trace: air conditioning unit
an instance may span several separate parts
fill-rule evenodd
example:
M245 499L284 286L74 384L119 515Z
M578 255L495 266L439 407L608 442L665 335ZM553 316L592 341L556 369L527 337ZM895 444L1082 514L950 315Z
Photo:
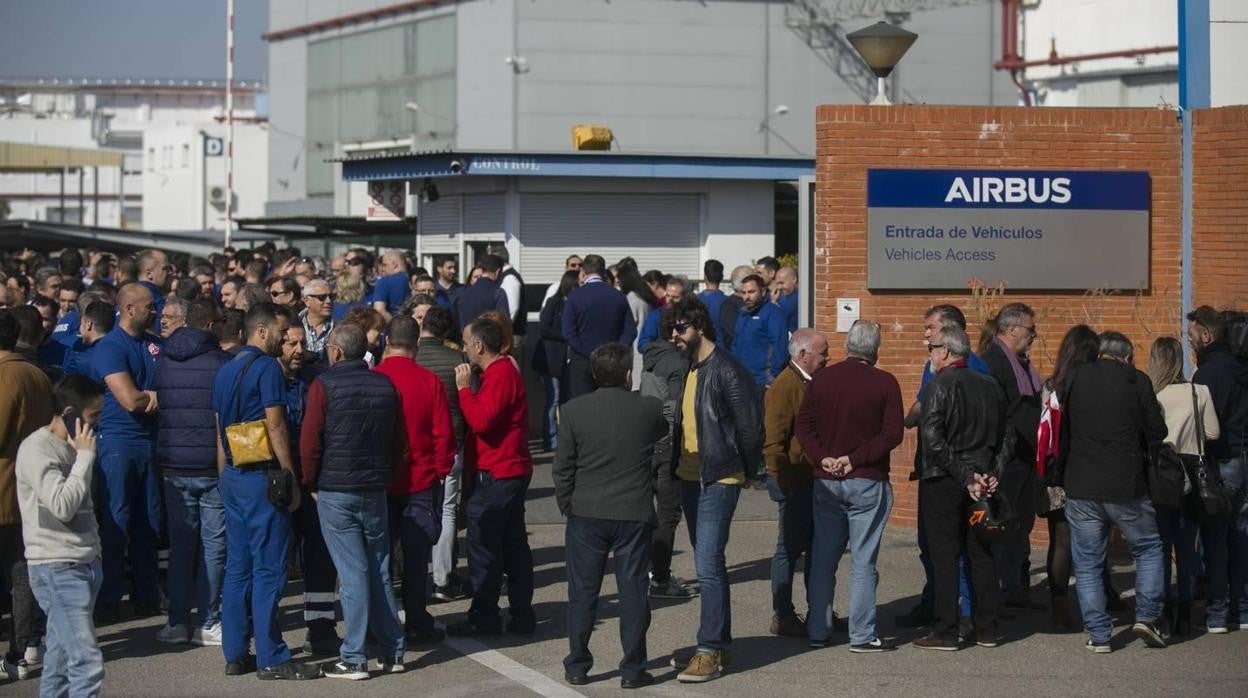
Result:
M209 189L209 199L211 204L218 206L224 206L226 199L226 188L223 186L211 186Z

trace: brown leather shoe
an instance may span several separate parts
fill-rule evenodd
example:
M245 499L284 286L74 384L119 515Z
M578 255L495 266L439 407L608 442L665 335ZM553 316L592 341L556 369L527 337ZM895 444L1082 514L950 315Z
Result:
M807 638L807 633L805 620L796 614L783 617L773 616L770 626L770 634L787 637Z

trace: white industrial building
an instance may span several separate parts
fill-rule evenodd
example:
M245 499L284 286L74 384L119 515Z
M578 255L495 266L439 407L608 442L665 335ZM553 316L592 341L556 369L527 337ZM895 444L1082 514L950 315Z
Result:
M8 218L152 230L188 230L223 229L224 156L217 149L224 132L225 92L223 83L208 81L131 79L4 79L0 79L0 142L117 151L124 154L123 176L114 168L80 168L76 171L0 172L0 198L8 203ZM240 215L261 214L267 196L268 132L257 109L262 87L255 82L236 84L235 169L236 209Z

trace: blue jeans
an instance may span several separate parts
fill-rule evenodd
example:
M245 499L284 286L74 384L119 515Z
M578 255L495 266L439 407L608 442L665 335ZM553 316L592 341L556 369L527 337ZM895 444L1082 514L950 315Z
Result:
M28 568L33 593L47 617L46 650L43 661L40 694L43 698L94 696L99 694L104 676L103 657L98 645L93 619L93 608L102 583L102 565L99 559L89 564L60 563L30 564Z
M731 643L731 603L725 551L729 538L731 523L742 487L715 483L703 487L700 482L682 482L682 503L694 550L695 566L700 588L700 622L697 636L698 652L708 652L721 650Z
M774 477L767 477L767 486L770 497L778 506L778 537L771 564L771 587L773 611L777 617L783 618L796 614L791 592L796 571L796 563L803 553L807 553L804 574L809 580L812 521L811 482L800 482L791 495L785 495ZM809 586L807 590L807 606L811 608Z
M366 638L371 634L386 659L402 655L405 649L404 631L399 621L397 606L390 577L390 543L386 492L335 492L323 491L318 493L317 503L322 533L340 578L339 599L342 607L345 631L340 653L342 661L354 664L365 663L368 657L365 652Z
M552 376L542 376L545 397L543 417L543 445L552 450L556 448L557 442L557 414L559 402L559 393L560 385L558 377Z
M170 625L189 624L192 588L196 593L196 606L199 612L199 627L207 628L219 623L221 591L226 559L225 513L218 487L218 478L167 474L165 481L165 506L169 516L168 621ZM197 556L200 564L196 570Z
M157 604L160 600L157 554L157 545L164 520L160 480L153 458L153 444L137 442L122 442L104 437L99 443L95 484L101 511L100 532L104 580L99 596L99 603L112 605L120 602L125 590L125 561L128 551L134 582L131 599L135 603Z
M1117 527L1126 539L1136 567L1136 621L1153 622L1161 615L1164 598L1164 580L1162 546L1153 505L1146 496L1133 502L1124 503L1104 502L1068 498L1065 511L1071 534L1071 548L1078 598L1085 626L1094 642L1101 643L1108 642L1112 632L1112 618L1105 612L1106 596L1102 577L1111 525Z
M218 488L225 510L227 555L221 602L222 650L226 662L240 661L248 654L248 639L254 637L257 664L261 667L272 667L290 660L290 652L282 637L278 621L278 608L287 578L287 561L291 530L290 515L267 500L268 478L263 470L245 471L226 466L220 477Z
M1208 589L1206 602L1207 624L1221 626L1237 620L1241 626L1248 626L1248 458L1240 457L1219 461L1218 466L1224 485L1231 492L1233 519L1223 526L1201 526L1201 539L1204 550Z
M858 478L841 480L817 479L814 484L813 499L813 536L811 569L808 580L811 609L807 623L809 637L814 640L825 640L831 635L837 567L848 545L853 566L849 602L849 634L851 645L864 644L876 639L876 588L879 580L876 565L882 536L892 506L892 488L889 482Z

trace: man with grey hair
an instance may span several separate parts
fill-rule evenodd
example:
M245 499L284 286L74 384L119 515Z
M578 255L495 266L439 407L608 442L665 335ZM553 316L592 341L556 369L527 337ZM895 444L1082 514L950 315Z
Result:
M1001 641L997 626L998 586L990 537L979 535L966 525L971 507L983 497L991 497L997 488L997 478L1004 464L1014 455L1014 432L1008 423L1004 393L993 378L966 368L971 345L965 332L955 325L945 324L927 345L934 376L926 390L921 419L923 455L920 471L919 505L931 558L935 621L930 634L913 642L920 649L954 651L963 647L959 629L959 556L965 554L973 578L975 641L981 647L998 647Z
M314 355L317 360L324 361L329 334L334 329L333 312L333 292L328 282L321 279L313 279L302 288L302 298L306 308L297 315L305 330L305 347L308 353Z
M1007 607L1025 610L1040 610L1044 607L1030 600L1030 534L1034 524L1039 483L1034 466L1038 426L1041 414L1042 382L1029 357L1029 351L1037 336L1035 312L1024 303L1009 303L1002 307L995 318L996 335L982 357L1004 391L1009 423L1016 435L1014 456L1000 475L1002 492L1018 515L1018 521L1000 545L997 552L998 576Z
M525 300L524 280L517 271L510 263L508 249L503 245L493 245L488 252L498 257L503 263L502 270L498 277L498 283L506 297L511 316L513 336L513 344L515 352L519 356L523 338L527 330L527 304Z
M1096 653L1109 653L1114 621L1106 611L1107 599L1101 575L1106 559L1111 526L1120 529L1135 563L1136 621L1131 630L1150 647L1166 647L1165 634L1158 626L1165 596L1164 561L1154 506L1148 494L1146 464L1149 454L1167 438L1167 427L1149 377L1132 365L1133 349L1131 342L1119 332L1106 332L1100 335L1100 359L1079 365L1070 376L1063 407L1062 426L1069 434L1063 482L1067 497L1065 514L1070 530L1070 544L1080 610L1089 635L1086 647Z
M160 332L161 338L168 340L175 330L185 326L189 304L186 300L179 298L172 298L167 300L159 316Z
M735 338L735 330L738 316L745 303L743 292L744 280L755 273L754 268L748 265L739 265L732 270L731 278L733 293L722 302L716 327L719 332L719 344L725 349L730 349Z
M789 343L789 363L779 374L765 395L764 417L765 433L763 456L768 476L767 486L770 497L777 504L779 529L777 542L771 565L773 615L771 634L806 638L806 623L796 612L792 598L792 585L798 559L806 553L805 579L809 579L810 563L812 475L811 468L796 437L795 420L808 386L813 376L827 364L828 344L824 336L811 328L795 332Z
M876 631L876 561L884 528L891 510L892 490L889 481L890 452L903 441L903 412L900 388L895 377L875 366L881 341L880 325L868 320L855 321L846 340L848 358L821 371L812 380L797 415L796 434L808 460L814 465L813 534L808 591L811 607L806 629L812 647L827 647L833 627L833 601L837 567L846 548L850 549L853 571L851 578L849 630L850 650L856 653L875 653L896 649L893 644L880 638Z

